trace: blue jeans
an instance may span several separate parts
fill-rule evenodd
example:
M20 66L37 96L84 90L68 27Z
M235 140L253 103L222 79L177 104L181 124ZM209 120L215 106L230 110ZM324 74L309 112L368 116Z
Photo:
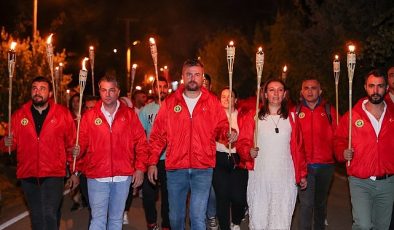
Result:
M89 202L91 209L92 219L89 228L91 230L101 230L105 229L110 230L122 230L123 215L125 204L129 190L131 182L131 176L126 181L120 182L100 182L95 179L88 178L88 188Z
M190 209L191 230L206 230L206 224L205 220L210 189L212 182L212 178L213 168L208 169L183 169L167 171L167 183L169 206L169 215L171 227L172 230L185 230L185 224L186 202L187 195L190 189L190 204L189 211Z
M207 211L207 218L211 218L216 217L216 197L215 192L213 186L211 186L210 191L208 202Z

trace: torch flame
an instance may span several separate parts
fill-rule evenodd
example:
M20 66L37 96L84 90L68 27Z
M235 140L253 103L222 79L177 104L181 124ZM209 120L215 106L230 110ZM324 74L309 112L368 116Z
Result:
M286 64L283 68L283 72L287 72L287 66Z
M132 67L134 69L136 69L138 65L137 64L133 64Z
M349 45L348 48L349 48L349 52L354 52L355 50L355 46L353 45Z
M89 48L90 51L93 51L94 49L93 45L92 47L91 45Z
M164 69L168 69L168 67L166 66L164 66Z
M63 65L62 61L61 63L60 61L59 66L62 67Z
M47 39L46 43L49 44L51 44L52 40L53 32Z
M82 62L82 70L83 70L87 71L86 66L86 62L90 59L86 57L85 57Z
M263 47L259 47L258 50L259 53L261 53L263 49L261 48Z
M10 49L10 50L14 51L17 44L16 42L11 42Z
M234 42L232 41L230 41L229 44L229 46L234 46Z
M150 44L155 44L155 39L152 37L150 38L149 39Z
M70 89L67 89L66 92L68 94L70 94Z
M339 56L337 55L335 55L335 59L336 61L339 60Z

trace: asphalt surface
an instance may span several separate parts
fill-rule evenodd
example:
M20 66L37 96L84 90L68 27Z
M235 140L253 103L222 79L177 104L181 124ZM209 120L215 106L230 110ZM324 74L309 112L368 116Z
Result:
M347 230L351 229L352 218L351 217L351 209L349 191L346 178L339 168L335 174L329 196L328 205L328 217L327 215L328 224L327 229L338 230ZM4 229L4 224L8 221L13 220L19 215L25 213L26 215L26 207L22 199L15 199L14 203L9 201L7 205L2 207L2 211L0 217L0 229L15 230L30 229L30 220L28 216L24 217ZM87 208L71 212L70 209L72 204L71 199L67 194L64 198L62 209L62 216L60 230L67 230L72 229L77 230L88 229L88 212ZM123 229L128 230L146 230L146 225L141 198L135 197L131 208L128 214L130 223L127 225L123 225ZM292 230L297 230L298 218L297 206L294 214ZM240 225L242 230L248 229L247 220Z

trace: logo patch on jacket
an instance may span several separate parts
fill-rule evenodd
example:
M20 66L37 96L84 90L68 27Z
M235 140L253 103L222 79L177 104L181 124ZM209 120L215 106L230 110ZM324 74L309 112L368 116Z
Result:
M21 121L21 123L24 127L25 126L28 124L28 119L27 118L23 118Z
M364 126L364 121L362 119L358 119L358 121L357 119L355 123L356 127L360 128Z
M298 117L302 119L303 118L305 117L305 113L304 112L300 112L298 115Z
M182 108L180 105L176 105L174 108L174 112L179 113L177 112L181 112Z
M97 125L98 126L102 124L102 119L100 118L96 118L94 122L96 126Z

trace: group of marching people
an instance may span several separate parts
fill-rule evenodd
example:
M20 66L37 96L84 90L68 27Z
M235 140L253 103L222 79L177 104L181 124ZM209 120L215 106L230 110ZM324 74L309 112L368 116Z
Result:
M288 98L288 89L283 81L278 79L268 79L258 93L261 98L259 109L255 111L255 101L239 103L236 90L223 88L218 97L211 92L208 80L204 75L204 66L199 60L189 59L183 64L182 71L183 84L172 94L168 94L168 84L165 78L159 77L153 84L157 95L156 100L141 108L138 114L120 100L120 86L115 77L107 75L99 80L100 100L80 117L73 117L69 110L53 102L51 82L43 76L34 78L31 85L31 99L12 115L12 132L0 141L1 151L16 150L17 158L17 176L21 183L29 209L33 229L58 229L58 211L62 199L67 166L71 173L67 185L74 190L84 178L87 189L87 198L91 212L90 229L121 229L125 205L130 189L142 186L143 202L148 229L159 229L155 204L159 184L161 195L161 229L182 230L186 228L186 213L189 209L190 229L194 230L217 229L216 219L221 230L238 230L247 209L249 216L249 228L253 230L274 229L290 229L297 196L300 202L299 229L324 229L327 212L327 198L336 163L346 161L353 215L353 229L389 229L394 198L394 67L390 68L388 74L375 70L366 75L364 85L367 96L358 101L352 109L350 126L349 112L338 118L334 107L322 98L322 88L315 76L303 80L300 92L301 101L293 107ZM77 136L75 119L80 119L80 128ZM216 209L214 214L209 212L210 201ZM351 139L349 147L349 130L351 126Z

